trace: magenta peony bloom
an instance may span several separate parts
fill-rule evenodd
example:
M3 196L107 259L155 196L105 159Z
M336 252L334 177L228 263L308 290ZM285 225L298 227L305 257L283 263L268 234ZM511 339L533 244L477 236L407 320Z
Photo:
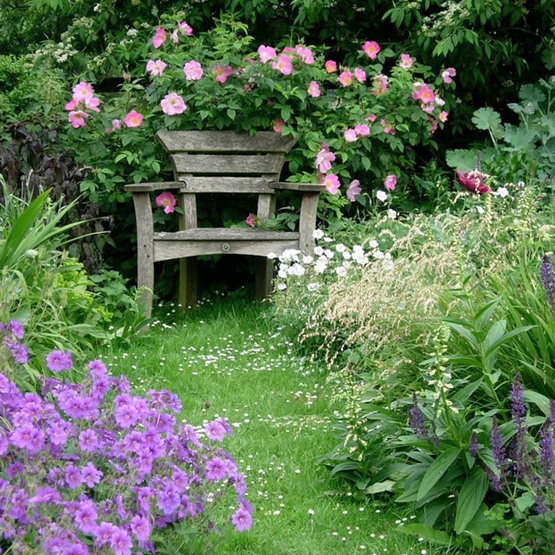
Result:
M473 193L477 194L481 194L490 193L491 189L487 185L485 182L485 175L479 171L475 170L468 172L463 173L456 169L456 176L459 183L462 186Z

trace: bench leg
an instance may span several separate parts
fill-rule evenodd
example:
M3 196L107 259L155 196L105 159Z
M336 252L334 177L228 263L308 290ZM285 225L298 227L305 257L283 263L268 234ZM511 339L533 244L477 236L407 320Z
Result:
M197 302L197 259L193 257L180 259L179 278L179 290L178 301L182 309L184 309L190 306L196 306Z
M272 284L274 268L274 261L265 257L257 257L255 259L255 291L257 300L261 301L268 298L271 294L272 290Z
M138 249L138 274L137 285L139 293L138 303L142 314L147 318L151 317L152 312L154 281L154 266L152 254L148 249Z

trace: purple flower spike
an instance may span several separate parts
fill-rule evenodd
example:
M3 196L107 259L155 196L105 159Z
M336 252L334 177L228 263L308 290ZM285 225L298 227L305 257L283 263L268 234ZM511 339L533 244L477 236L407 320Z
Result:
M477 457L479 449L479 446L476 434L474 431L471 435L469 442L469 451L471 455L475 458Z
M546 297L549 305L551 309L553 315L555 318L555 276L553 268L553 259L549 256L545 255L542 262L541 269L541 279L546 293Z
M409 424L413 431L416 436L422 439L429 439L429 435L425 423L425 419L424 415L418 405L417 399L416 392L413 392L413 406L409 410Z
M491 447L496 468L499 472L499 476L492 473L490 477L491 484L494 490L501 491L501 479L505 477L506 473L505 467L506 465L506 456L504 446L504 439L499 430L498 423L495 415L492 419L492 428L490 432L490 437Z

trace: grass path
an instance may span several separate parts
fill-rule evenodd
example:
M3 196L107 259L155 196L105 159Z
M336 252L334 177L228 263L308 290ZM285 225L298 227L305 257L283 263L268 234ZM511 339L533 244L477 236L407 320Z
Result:
M131 348L107 354L106 361L114 373L125 372L137 390L167 387L179 395L183 404L182 419L195 426L217 417L226 417L234 429L234 435L226 439L224 446L234 457L247 478L249 499L255 508L253 525L250 532L225 531L224 544L215 549L217 554L289 555L338 555L356 553L426 553L426 546L411 537L391 532L411 517L397 514L383 506L354 500L339 483L333 481L323 467L316 464L318 457L332 449L336 442L331 425L332 412L342 409L331 399L332 389L326 370L295 355L292 343L262 317L262 309L253 304L221 301L178 316L172 307L159 313L161 319L146 336L138 338Z

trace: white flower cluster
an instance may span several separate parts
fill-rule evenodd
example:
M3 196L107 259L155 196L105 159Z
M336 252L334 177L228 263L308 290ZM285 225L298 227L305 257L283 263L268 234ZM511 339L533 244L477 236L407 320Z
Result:
M390 254L381 252L378 241L372 240L368 243L371 250L367 251L360 245L354 245L351 249L341 243L334 244L333 238L325 235L322 230L317 229L312 233L317 244L314 249L313 255L304 255L301 251L294 249L285 250L279 259L277 290L283 290L287 288L287 280L292 277L307 276L307 291L312 292L316 291L321 287L317 277L334 272L336 277L345 277L352 269L364 266L369 263L370 258L383 261L384 269L393 269L393 263ZM273 260L276 256L272 252L268 257ZM310 277L315 277L316 281L310 281Z

